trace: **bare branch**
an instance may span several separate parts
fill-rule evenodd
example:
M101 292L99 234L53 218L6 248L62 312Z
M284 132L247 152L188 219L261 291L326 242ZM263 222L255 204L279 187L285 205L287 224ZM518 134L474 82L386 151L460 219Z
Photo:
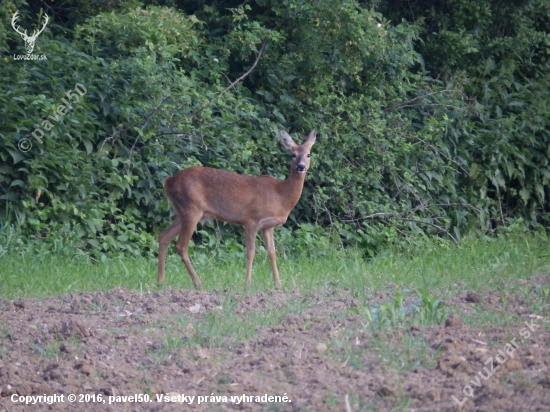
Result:
M159 103L156 108L154 108L148 117L145 122L140 129L143 130L144 130L147 125L152 117L158 110L162 105L170 96L165 96L163 97L162 97Z
M158 105L153 109L140 129L141 133L143 131L153 116L158 110L162 105L170 96L166 96L162 97ZM140 137L139 133L132 146L128 157L130 158Z
M222 91L213 99L202 106L194 112L192 113L190 117L193 117L202 111L215 100L232 88L238 83L244 80L255 68L259 61L267 41L264 41L261 46L259 50L255 60L251 67L242 75L233 82Z
M55 21L56 19L56 15L54 9L43 0L40 0L40 1L50 12L54 18Z
M447 104L440 104L434 103L431 103L427 104L423 104L423 106L428 107L442 107L454 109L460 111L467 111L467 108L461 108L453 105ZM413 107L416 105L403 104L398 107L400 108L409 107Z
M395 217L396 220L408 221L421 224L425 224L433 227L443 232L449 236L455 243L458 243L456 239L451 233L441 226L434 224L430 222L420 220L409 218L403 218Z
M371 215L366 216L358 218L348 219L340 219L339 218L340 222L346 223L359 222L364 220L368 220L384 216L388 216L391 217L395 215L395 213L391 212L379 212Z
M458 243L455 237L447 230L443 227L434 223L422 220L415 219L408 217L404 217L396 216L394 213L388 212L389 213L381 212L360 218L350 219L341 219L340 221L345 223L356 222L372 219L379 217L383 220L384 219L391 219L410 222L427 225L433 227L442 232L446 234L453 242Z
M469 208L474 210L479 213L481 213L480 209L474 206L467 203L441 203L439 204L423 204L416 207L413 211L419 210L423 210L427 209L431 207L456 207L460 206Z
M464 95L464 93L460 90L450 90L444 89L446 90L442 90L425 94L421 96L418 96L414 98L401 103L399 103L387 109L386 110L386 111L390 111L399 108L406 107L410 107L414 105L410 104L419 100L435 95L439 94L452 93L458 93L462 95ZM446 106L454 107L455 106L447 105L443 105ZM437 104L429 104L432 105L439 105Z
M430 147L431 148L443 157L454 164L465 174L469 176L469 172L456 161L441 151L436 147L430 143L419 137L414 135L408 135L406 136L411 137Z

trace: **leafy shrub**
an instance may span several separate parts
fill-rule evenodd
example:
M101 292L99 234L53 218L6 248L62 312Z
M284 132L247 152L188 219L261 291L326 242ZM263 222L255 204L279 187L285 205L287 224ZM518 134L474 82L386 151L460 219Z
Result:
M206 165L251 175L269 174L282 179L288 174L288 158L278 142L277 133L281 128L303 136L315 127L320 135L301 200L292 212L278 244L283 251L329 248L331 244L357 245L370 257L389 244L405 246L434 235L458 240L463 232L486 231L519 223L531 228L548 222L550 120L546 103L550 82L547 20L550 8L543 0L531 0L520 6L506 1L501 9L488 1L453 0L445 7L421 1L410 7L394 7L399 1L368 5L350 0L341 2L263 1L234 7L229 1L206 5L182 0L185 11L161 6L138 7L133 3L102 2L84 9L91 14L86 20L68 21L66 12L81 2L52 6L56 19L41 36L37 48L49 58L41 61L15 61L7 54L23 50L19 36L8 26L15 9L39 11L21 1L0 4L1 69L0 118L0 213L12 223L16 220L23 236L31 241L52 243L61 238L94 255L155 253L155 234L169 224L171 212L162 190L165 177L191 165ZM242 253L241 231L230 225L209 224L197 232L193 250L219 249ZM62 117L54 113L79 83L87 89ZM33 148L25 152L18 147L23 139L30 139ZM44 132L40 140L32 136L38 128ZM231 84L246 72L242 82Z

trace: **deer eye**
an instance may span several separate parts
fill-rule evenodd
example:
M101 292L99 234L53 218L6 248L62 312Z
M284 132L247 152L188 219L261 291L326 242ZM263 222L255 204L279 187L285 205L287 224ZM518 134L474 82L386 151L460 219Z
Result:
M293 159L296 158L296 154L292 154L292 157Z
M311 156L311 154L307 154L307 157L310 158Z

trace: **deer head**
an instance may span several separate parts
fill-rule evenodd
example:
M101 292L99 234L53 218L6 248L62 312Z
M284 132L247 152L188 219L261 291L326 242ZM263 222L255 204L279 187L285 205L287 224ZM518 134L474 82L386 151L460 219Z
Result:
M44 22L42 28L39 30L35 30L31 36L28 36L26 29L23 33L16 25L16 23L18 16L18 12L17 10L12 19L12 26L15 31L22 37L25 42L25 47L28 55L32 53L35 45L35 42L39 34L43 32L49 20L49 18L47 14L44 15Z

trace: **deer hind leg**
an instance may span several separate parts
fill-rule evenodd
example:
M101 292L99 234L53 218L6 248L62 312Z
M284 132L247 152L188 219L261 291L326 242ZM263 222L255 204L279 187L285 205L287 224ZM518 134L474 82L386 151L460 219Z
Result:
M181 229L181 220L178 214L172 224L164 231L159 235L159 254L158 267L158 282L161 283L165 280L165 263L167 248L171 242L177 235Z
M202 216L202 212L200 211L184 210L186 211L179 210L180 217L182 222L181 224L178 241L177 240L176 248L191 278L196 289L200 289L201 283L191 263L188 253L188 246L195 229Z
M271 268L272 269L275 288L279 290L281 289L281 284L280 282L278 269L276 263L276 251L274 241L274 227L270 227L272 228L267 228L262 230L263 237L265 246L267 251L270 262Z
M247 288L250 286L252 273L252 269L255 252L255 241L257 230L257 225L245 225L246 252L246 276L245 285Z

